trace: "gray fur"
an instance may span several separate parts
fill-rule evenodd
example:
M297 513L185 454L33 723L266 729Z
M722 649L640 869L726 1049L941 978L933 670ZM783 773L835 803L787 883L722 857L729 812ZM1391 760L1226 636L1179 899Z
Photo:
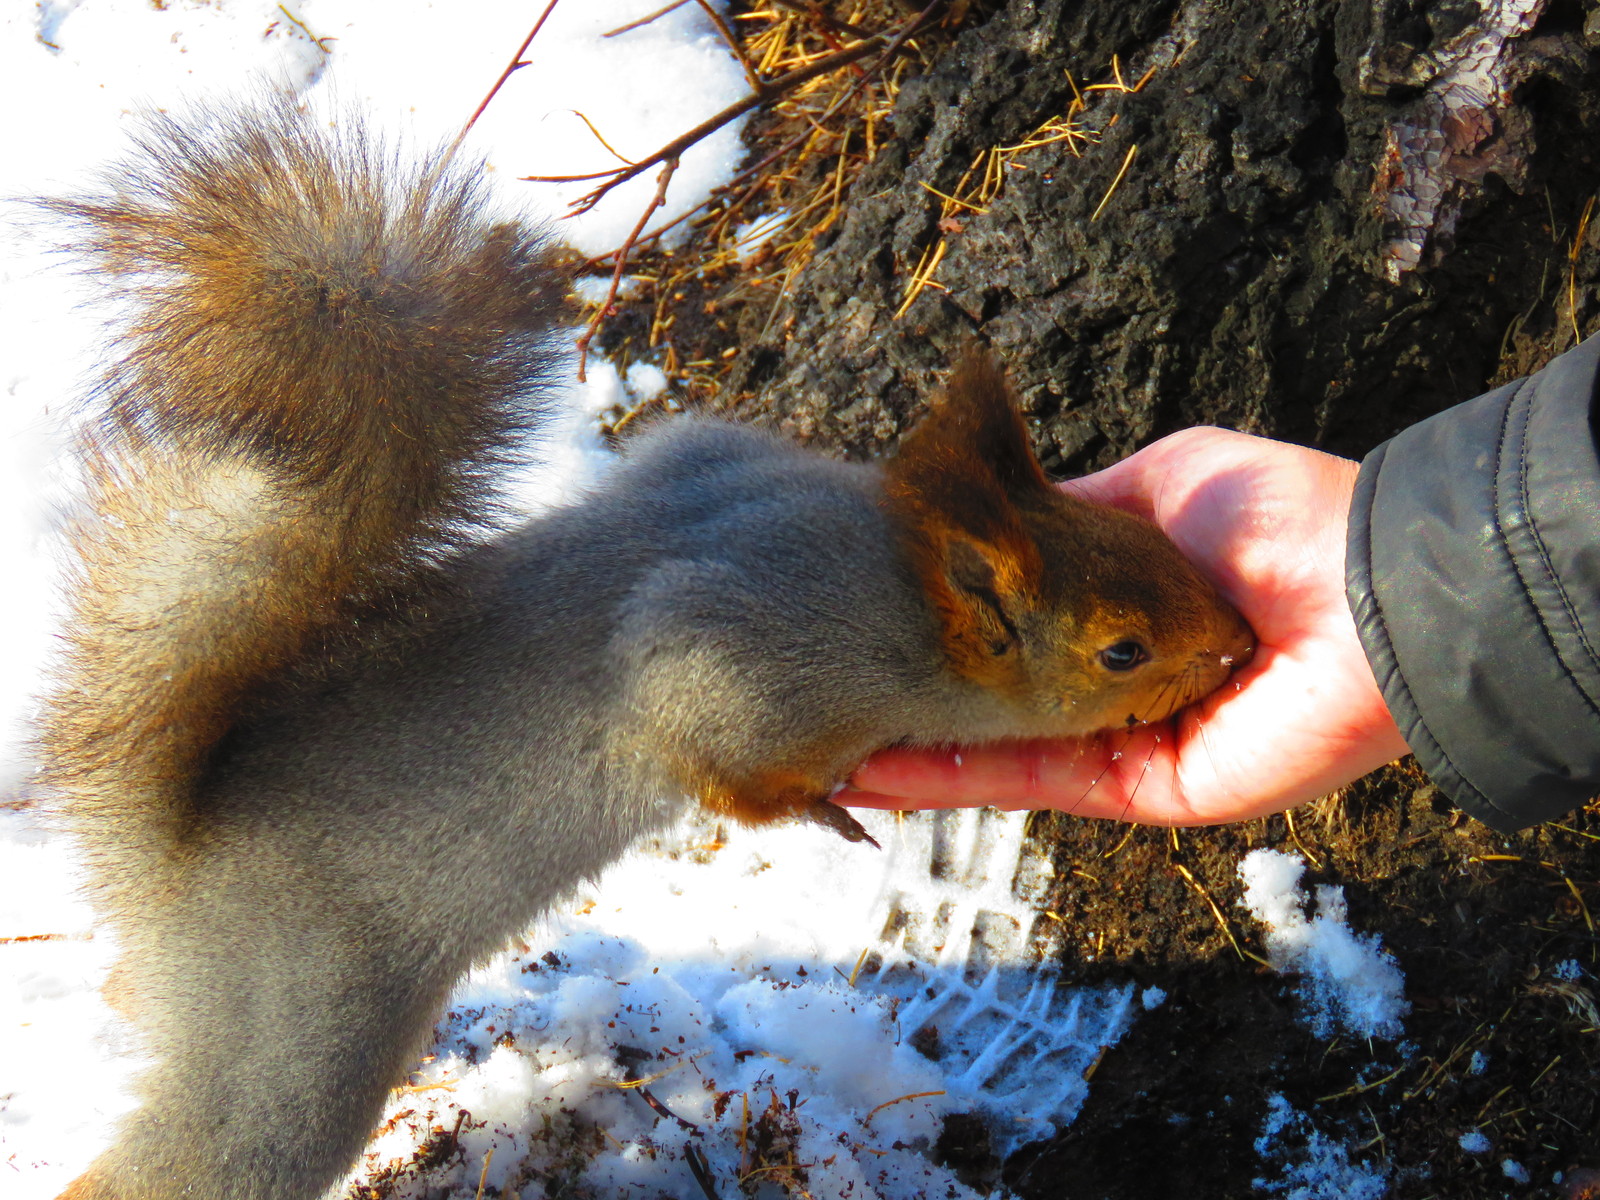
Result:
M684 419L645 437L590 500L535 521L472 555L449 610L234 735L199 802L208 817L203 849L187 858L159 911L146 913L130 952L163 964L154 985L179 1003L162 1003L147 1101L113 1151L118 1168L138 1166L148 1185L120 1195L289 1198L314 1196L347 1165L425 1040L449 989L469 965L493 953L543 909L686 808L657 752L689 744L718 762L760 769L788 742L810 744L820 733L841 745L840 778L872 748L900 738L955 736L983 705L943 671L927 606L879 503L879 469L831 461L749 429Z

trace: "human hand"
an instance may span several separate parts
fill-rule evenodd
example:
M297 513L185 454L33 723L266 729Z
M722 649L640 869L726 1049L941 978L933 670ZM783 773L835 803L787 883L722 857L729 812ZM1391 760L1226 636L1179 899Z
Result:
M1379 693L1346 604L1344 588L1346 521L1358 464L1310 449L1213 428L1174 433L1104 471L1063 486L1087 499L1120 507L1152 519L1239 610L1258 636L1254 658L1210 696L1161 723L1077 739L926 750L890 749L867 760L835 802L853 806L902 809L992 805L1003 808L1051 809L1160 825L1201 825L1250 819L1314 799L1409 751Z

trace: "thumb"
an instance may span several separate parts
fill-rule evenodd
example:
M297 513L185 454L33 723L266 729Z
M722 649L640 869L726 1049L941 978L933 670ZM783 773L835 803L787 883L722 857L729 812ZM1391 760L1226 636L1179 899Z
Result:
M1101 471L1063 482L1059 486L1069 494L1081 499L1129 511L1148 519L1153 517L1153 505L1151 500L1149 451L1148 447Z

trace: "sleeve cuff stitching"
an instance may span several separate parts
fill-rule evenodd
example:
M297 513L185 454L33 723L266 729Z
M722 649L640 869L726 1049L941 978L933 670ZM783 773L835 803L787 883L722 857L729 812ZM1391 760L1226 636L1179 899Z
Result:
M1525 600L1538 622L1552 656L1573 689L1593 715L1600 720L1600 709L1568 664L1544 611L1538 602L1529 581L1529 571L1535 567L1542 568L1544 579L1559 598L1569 626L1576 634L1590 660L1590 668L1600 673L1600 663L1565 589L1551 563L1546 546L1532 519L1527 492L1528 467L1526 430L1531 407L1524 394L1529 390L1529 381L1525 381L1508 403L1503 419L1498 454L1504 454L1512 421L1519 425L1516 436L1516 515L1526 529L1535 551L1535 562L1526 561L1527 557L1516 554L1504 530L1500 489L1500 461L1496 462L1493 480L1492 503L1496 534L1521 586Z

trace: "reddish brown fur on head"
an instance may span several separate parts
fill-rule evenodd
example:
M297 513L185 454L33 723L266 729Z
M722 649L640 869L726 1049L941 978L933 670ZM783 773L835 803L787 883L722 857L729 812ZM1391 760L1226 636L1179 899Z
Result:
M998 363L987 353L973 350L964 357L927 417L910 433L888 466L887 503L907 532L911 556L938 623L949 670L1010 702L1017 709L1018 733L1081 733L1137 720L1156 720L1212 690L1249 651L1250 630L1156 527L1132 515L1072 498L1051 485L1030 449L1027 433ZM1144 657L1130 667L1116 668L1129 645Z
M992 653L997 640L1008 635L992 609L973 596L984 586L1003 594L1015 594L1031 588L1042 572L1038 549L1026 529L1014 497L1051 489L1029 446L1025 430L997 361L974 350L963 359L931 411L904 440L889 465L887 492L891 505L912 535L912 554L932 606L940 618L948 657L960 673L991 686L1001 685L1012 668Z

